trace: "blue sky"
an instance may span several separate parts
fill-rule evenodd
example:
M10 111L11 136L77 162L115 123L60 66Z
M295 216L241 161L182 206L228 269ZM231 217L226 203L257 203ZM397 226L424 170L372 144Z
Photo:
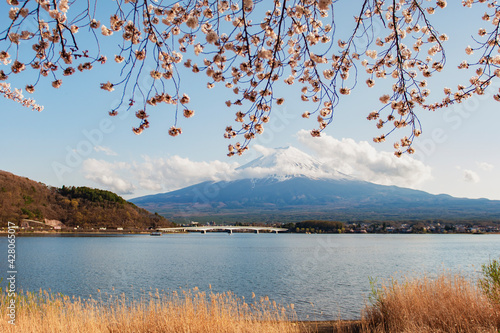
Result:
M378 97L384 93L382 86L393 83L388 79L370 90L361 82L351 95L343 97L335 112L334 122L324 131L322 139L313 139L307 132L316 127L316 120L301 117L307 106L297 100L298 86L287 87L283 82L278 89L285 98L285 104L273 111L273 118L262 136L255 140L249 152L241 157L226 157L227 145L234 142L222 138L225 126L233 124L235 109L227 108L224 103L231 96L223 86L207 91L205 74L183 73L181 90L191 97L190 107L196 111L194 118L179 120L184 134L173 138L167 132L174 119L173 109L162 106L150 109L151 127L137 137L130 129L138 124L132 112L122 112L116 117L108 117L108 111L116 104L119 91L109 93L99 88L99 83L116 80L118 66L110 62L94 70L65 78L60 89L53 89L48 81L38 84L36 93L30 96L46 108L40 113L29 110L7 99L0 99L0 108L3 119L0 148L0 169L54 186L68 185L98 187L115 191L127 198L172 190L208 179L220 179L231 170L266 152L265 147L295 146L326 164L365 180L391 185L405 186L436 193L445 193L461 197L500 199L500 162L498 129L500 122L499 103L494 101L490 94L499 92L500 82L495 83L487 96L474 97L465 103L433 112L418 110L423 127L423 135L414 143L418 154L397 159L393 155L392 144L400 138L396 132L383 144L373 144L372 138L381 134L373 122L366 120L368 113L379 107ZM447 43L447 69L430 81L430 89L436 90L435 99L441 97L442 86L454 87L466 81L471 74L457 71L456 66L466 57L463 49L472 42L469 36L480 28L483 9L462 9L458 1L453 1L436 19L438 31L449 34L450 39ZM13 86L24 87L30 76L19 76L10 81ZM2 4L2 15L8 15L8 7ZM112 39L103 49L113 46Z

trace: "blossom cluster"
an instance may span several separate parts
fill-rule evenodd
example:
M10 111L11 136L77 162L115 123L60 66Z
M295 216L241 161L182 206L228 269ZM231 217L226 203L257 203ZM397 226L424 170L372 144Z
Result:
M0 93L6 98L14 101L20 104L25 107L28 107L35 111L41 112L44 107L40 105L36 104L36 101L32 99L23 97L22 90L15 88L13 92L9 83L4 82L0 82Z
M416 110L435 110L484 92L493 79L500 77L499 33L500 9L496 1L476 0L463 0L464 7L484 5L486 9L483 20L492 24L491 29L481 28L478 32L477 45L467 47L464 52L470 57L480 53L479 59L462 62L458 67L462 69L476 68L468 86L460 85L455 93L451 88L444 88L445 98L437 103L428 103L430 92L427 80L443 70L446 62L445 47L448 35L438 32L432 24L432 15L448 6L445 0L418 1L398 0L365 0L360 2L358 15L354 17L352 30L347 34L338 31L333 13L336 3L331 0L275 0L265 1L243 0L203 0L172 3L166 0L115 0L116 9L110 14L95 12L96 0L91 0L82 7L76 2L39 0L28 2L8 0L10 6L6 27L0 34L0 41L7 47L0 51L0 64L9 69L0 71L0 80L5 81L12 75L35 71L38 79L26 85L25 90L32 94L41 78L50 77L51 86L58 89L63 83L63 77L90 70L97 64L106 64L108 57L100 53L99 43L106 39L119 43L116 54L108 56L121 66L121 78L99 84L102 90L108 91L121 90L121 103L108 113L113 116L122 110L133 110L140 124L132 129L135 134L140 134L151 125L149 109L162 103L175 111L173 123L167 133L172 136L181 135L178 114L190 119L196 112L189 108L190 97L181 91L181 69L206 74L208 90L220 84L233 93L235 98L225 101L225 105L234 111L236 124L227 126L223 136L228 139L242 137L242 141L229 145L228 155L242 154L254 138L264 132L274 107L285 104L285 98L275 94L275 84L297 85L306 110L302 112L302 118L313 118L317 124L310 134L317 138L332 121L341 97L350 95L360 77L368 88L377 87L377 80L393 80L392 89L380 96L378 107L367 115L383 133L373 140L382 143L396 129L407 130L394 145L396 156L414 152L412 141L423 132ZM80 49L79 36L86 30L95 37L97 47L91 51ZM5 97L33 107L35 102L19 97L20 91L12 91L2 85ZM34 28L25 28L33 21L38 22ZM381 32L375 36L376 25ZM500 93L493 97L500 101Z
M483 22L489 22L492 26L489 30L486 28L480 28L477 32L477 37L474 38L476 45L472 46L468 45L464 50L469 59L477 58L474 60L464 60L458 65L458 69L465 70L476 68L467 85L459 84L455 91L447 87L444 88L444 93L446 97L441 101L433 104L423 105L423 107L434 111L440 108L449 106L454 103L461 103L475 94L480 95L484 95L486 87L490 86L493 80L500 78L500 5L495 1L491 1L479 0L478 2L486 5L486 11L482 17ZM477 2L468 0L462 2L464 7L472 7ZM496 101L500 101L500 94L494 94L493 97Z

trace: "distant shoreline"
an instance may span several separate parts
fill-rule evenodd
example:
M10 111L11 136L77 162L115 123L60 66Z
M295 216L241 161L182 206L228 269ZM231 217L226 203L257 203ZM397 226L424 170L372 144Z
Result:
M140 232L97 232L93 231L83 232L67 232L39 231L31 231L27 232L16 232L16 236L24 236L55 235L76 235L74 236L83 235L90 236L94 235L98 236L113 235L132 235L136 234L138 235L142 234L144 235L148 235L151 233L146 231ZM0 231L0 235L7 235L8 232Z
M16 236L24 237L35 236L55 236L60 235L71 236L84 236L89 237L93 236L100 237L108 235L110 236L129 235L148 235L153 231L80 231L76 232L68 231L17 231ZM410 233L325 233L317 234L315 233L311 234L291 232L285 232L282 234L323 235L498 235L500 232L476 233ZM162 235L191 234L196 234L200 232L166 232ZM5 231L0 231L0 236L4 236L9 233ZM235 233L246 233L251 234L251 232L232 232ZM228 233L226 232L206 232L209 233Z

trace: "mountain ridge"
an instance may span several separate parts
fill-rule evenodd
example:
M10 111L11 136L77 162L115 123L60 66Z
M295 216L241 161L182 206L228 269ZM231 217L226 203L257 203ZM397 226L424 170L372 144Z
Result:
M263 155L237 168L236 179L220 181L206 181L173 191L131 199L138 206L159 212L170 219L181 221L189 221L190 219L238 222L244 221L289 222L311 219L320 219L335 220L346 222L360 220L412 220L443 219L459 221L470 220L488 220L500 222L500 200L456 198L446 194L434 195L423 191L390 185L381 185L357 179L326 167L313 157L293 147L283 147L278 149L261 148Z
M286 179L242 179L230 181L208 181L170 192L131 199L130 201L144 208L157 211L170 219L177 220L205 217L211 217L224 220L224 216L233 215L245 220L245 216L253 216L257 219L260 214L263 220L271 222L275 220L298 221L302 218L316 218L320 215L325 218L342 221L365 220L435 219L440 218L457 221L467 219L500 221L500 200L456 198L446 194L434 195L423 191L393 186L380 185L359 180L339 179L314 179L306 177L293 177Z

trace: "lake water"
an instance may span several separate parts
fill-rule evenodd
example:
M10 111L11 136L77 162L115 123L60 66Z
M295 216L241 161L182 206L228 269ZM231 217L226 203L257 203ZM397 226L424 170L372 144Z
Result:
M83 237L66 236L46 237L17 237L17 283L25 290L50 289L54 292L85 297L95 296L99 288L101 292L133 294L150 287L168 291L181 287L185 289L196 287L208 292L210 284L213 292L231 291L250 300L253 291L257 296L267 296L283 304L294 304L300 320L356 319L360 317L360 312L370 292L369 276L381 280L404 274L412 276L435 275L446 269L463 273L475 279L479 276L480 265L500 256L500 235L382 235L358 234L326 235L280 234L209 233L205 235L193 233L189 234L169 234L158 237L143 235ZM0 236L0 247L5 254L0 266L2 277L7 273L7 236Z

